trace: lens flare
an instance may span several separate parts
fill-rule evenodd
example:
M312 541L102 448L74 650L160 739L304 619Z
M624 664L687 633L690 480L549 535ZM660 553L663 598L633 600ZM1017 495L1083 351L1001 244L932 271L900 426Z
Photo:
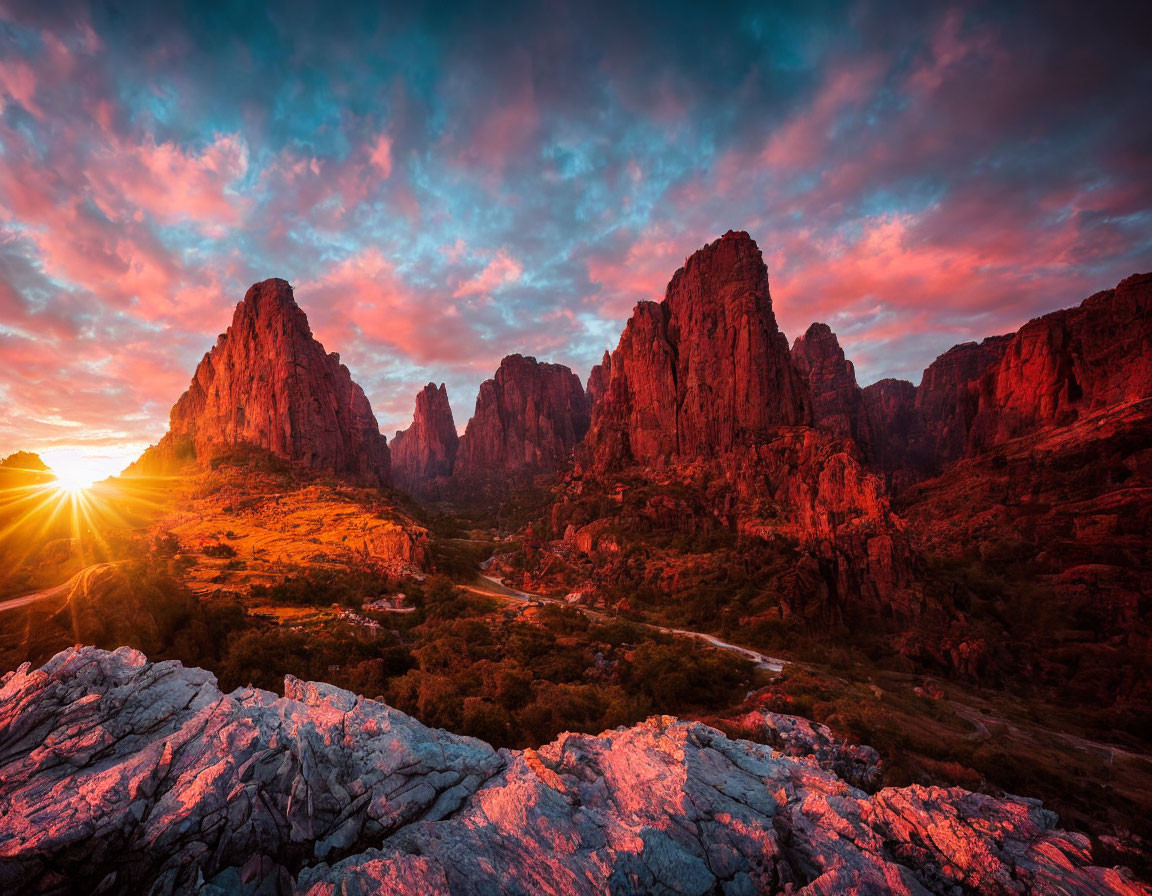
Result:
M109 469L108 458L92 457L72 452L58 451L43 453L42 458L56 475L56 487L62 491L77 493L88 490L97 482L107 477L114 471Z

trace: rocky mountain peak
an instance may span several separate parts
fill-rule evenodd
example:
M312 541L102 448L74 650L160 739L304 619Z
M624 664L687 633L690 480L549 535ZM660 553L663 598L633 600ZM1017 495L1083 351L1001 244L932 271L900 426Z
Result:
M503 359L494 377L481 385L473 415L461 440L454 475L459 478L487 477L494 474L554 471L567 459L588 429L588 404L580 378L564 365L538 362L534 357L512 354Z
M867 459L873 456L873 437L867 409L862 392L857 383L853 363L847 360L835 334L826 323L813 323L802 337L795 339L791 354L794 365L807 380L812 396L814 422L818 428L824 429L839 437L853 439Z
M310 469L331 471L371 483L387 484L390 480L388 449L366 397L335 353L329 354L313 336L306 315L295 302L292 287L282 279L270 279L253 285L236 307L231 325L200 363L189 387L171 410L169 433L134 466L137 472L168 470L189 459L203 461L221 448L240 444L256 446Z
M672 277L662 303L639 302L609 362L601 365L595 376L597 397L583 463L599 469L714 456L739 445L763 441L774 426L811 423L811 406L804 383L790 362L787 342L773 314L767 271L759 248L747 233L731 231L694 253Z
M400 488L417 492L427 480L450 475L455 462L459 441L445 385L437 386L430 382L417 394L412 425L406 430L396 433L391 446L392 469L395 482Z

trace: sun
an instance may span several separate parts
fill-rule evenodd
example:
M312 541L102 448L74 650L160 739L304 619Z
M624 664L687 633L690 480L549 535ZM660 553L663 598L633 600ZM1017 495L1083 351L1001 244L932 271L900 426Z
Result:
M92 458L81 454L59 452L44 456L45 460L56 476L55 488L73 494L78 494L91 488L93 484L109 475L106 465L98 458Z
M93 485L95 480L89 480L87 476L76 475L69 473L57 472L56 482L54 484L56 488L73 494L85 491Z

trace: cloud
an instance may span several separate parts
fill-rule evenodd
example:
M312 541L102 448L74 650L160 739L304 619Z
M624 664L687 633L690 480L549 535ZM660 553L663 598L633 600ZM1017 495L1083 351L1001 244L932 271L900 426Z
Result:
M163 433L168 409L250 283L273 275L289 279L325 347L341 353L385 423L407 424L415 391L428 380L446 381L461 424L467 420L478 386L512 350L571 364L584 377L640 299L657 299L686 256L729 229L748 229L765 251L777 317L790 336L822 318L838 329L863 381L894 373L912 378L951 343L1006 330L1152 266L1152 67L1137 19L1119 5L1092 11L1058 0L1038 20L1025 3L898 6L888 1L773 5L740 2L700 5L570 3L443 9L429 4L247 7L218 16L197 7L154 4L127 17L109 6L5 0L0 78L0 391L6 406L0 449L85 441L141 444Z
M452 294L452 298L464 298L474 296L485 297L502 286L519 281L523 273L523 266L508 254L505 249L500 249L484 268L468 280L460 283Z
M379 170L381 178L386 179L390 177L392 172L392 139L385 134L381 134L376 139L371 148L369 158L371 162Z
M237 193L238 182L247 174L249 159L248 146L240 135L216 135L203 149L186 151L172 143L157 143L151 134L137 144L116 138L97 150L89 162L87 173L95 201L110 218L123 220L145 212L163 225L191 221L204 231L222 233L242 222L245 202Z

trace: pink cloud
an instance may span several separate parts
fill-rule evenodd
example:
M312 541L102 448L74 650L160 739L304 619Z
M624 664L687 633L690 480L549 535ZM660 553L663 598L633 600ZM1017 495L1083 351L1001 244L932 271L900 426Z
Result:
M241 222L245 204L236 191L237 184L247 173L249 153L246 142L238 135L217 135L213 142L200 151L186 151L171 143L156 143L151 136L135 143L115 137L92 157L88 172L95 200L109 217L122 220L142 210L164 224L186 221L196 222L204 230L215 233Z
M447 362L470 356L474 350L475 337L451 307L433 301L406 283L391 261L375 248L368 248L348 257L317 278L300 282L296 290L297 300L309 314L319 338L329 346L353 346L361 335L372 342L385 344L420 363Z
M499 287L519 280L523 272L522 265L508 254L505 249L500 249L484 268L470 279L460 283L453 294L453 298L465 298L471 296L486 296Z
M814 98L782 125L772 131L759 156L760 164L777 169L788 170L808 167L818 163L827 153L828 146L838 139L837 128L843 116L856 111L873 97L884 72L884 65L877 59L858 60L831 71Z
M468 169L479 168L493 175L501 174L513 159L530 147L541 123L541 115L536 100L530 71L523 71L511 84L505 94L509 99L501 105L484 113L482 117L456 136L459 146L459 163ZM521 68L528 69L526 62Z
M392 140L387 134L380 134L372 144L368 159L379 171L382 178L386 179L390 177L392 172Z
M613 317L626 317L638 300L660 300L673 273L680 266L687 254L681 242L670 238L658 231L649 231L621 252L592 254L586 261L589 281L600 285L600 291L596 299L600 312Z
M19 104L39 120L44 117L44 112L35 100L37 85L36 76L31 66L22 60L14 58L0 61L0 99L8 98ZM4 105L0 105L1 111Z

